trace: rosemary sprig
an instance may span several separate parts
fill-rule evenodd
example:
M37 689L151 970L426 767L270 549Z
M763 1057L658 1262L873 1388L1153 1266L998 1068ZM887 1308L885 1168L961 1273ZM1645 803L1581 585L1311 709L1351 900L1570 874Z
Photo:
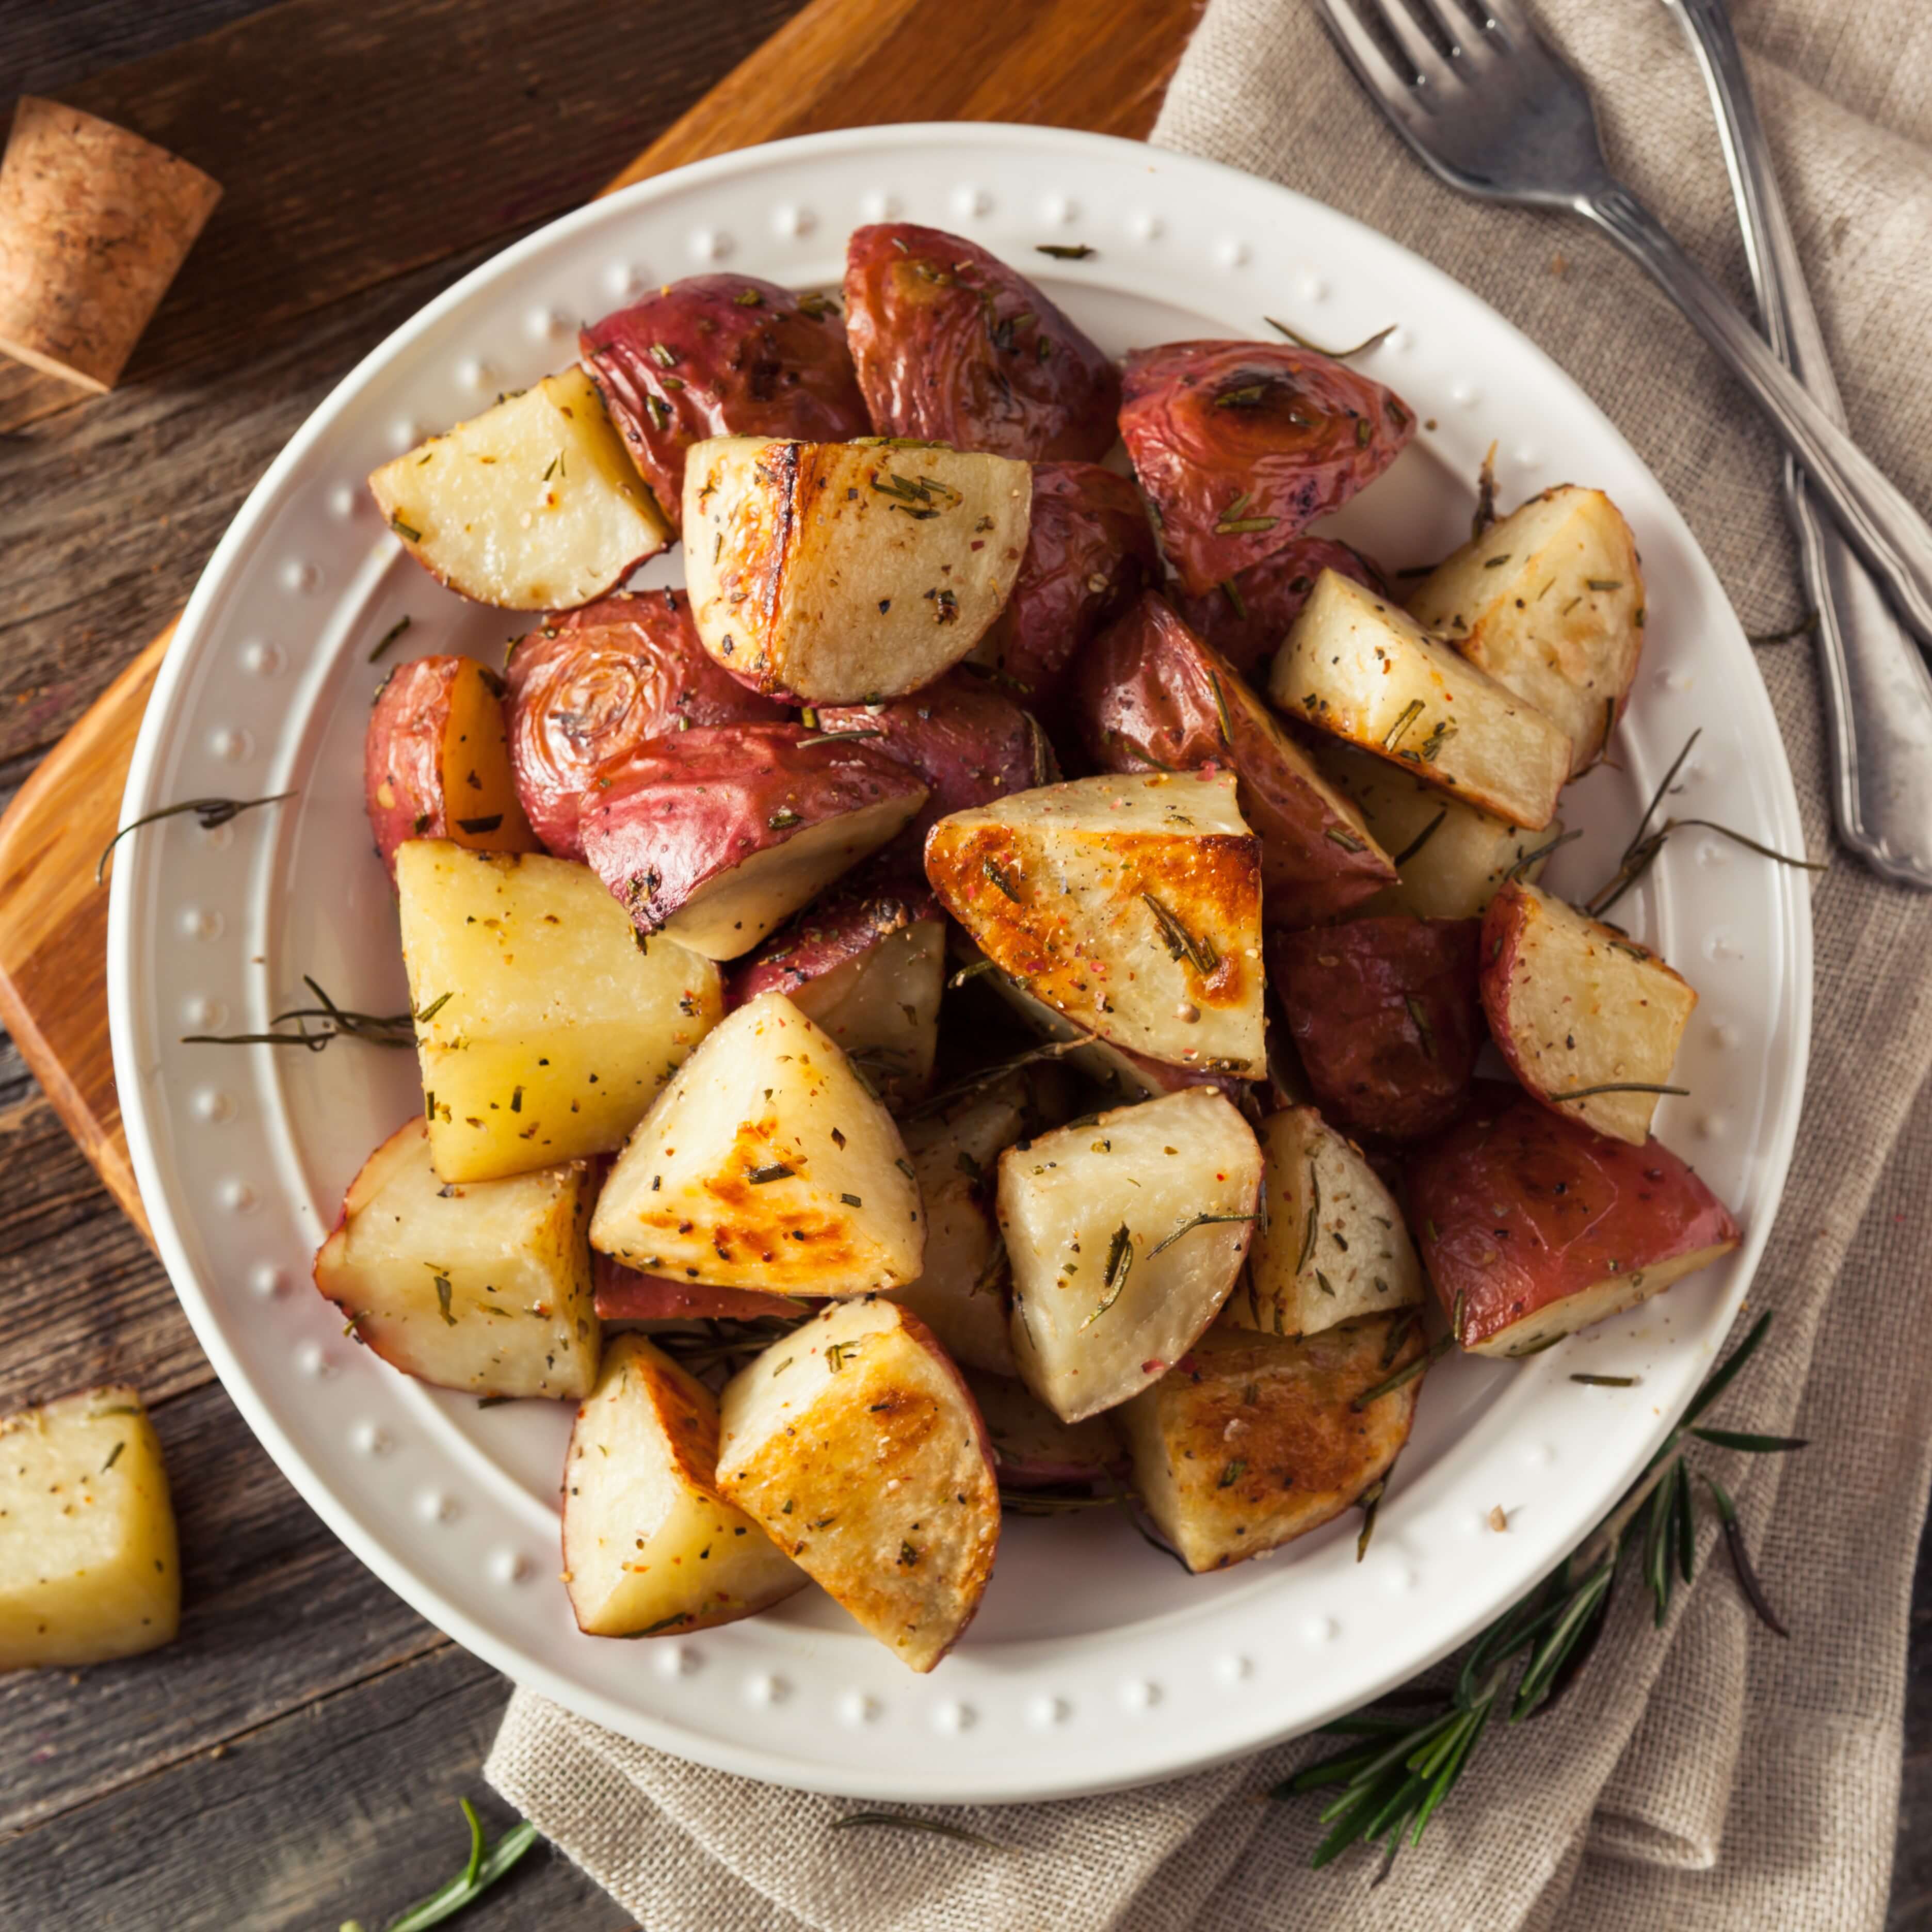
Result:
M202 830L212 830L230 821L241 813L282 801L296 795L293 790L240 802L226 798L206 798L188 800L148 813L119 828L104 849L97 863L96 885L104 883L110 860L119 841L140 827L177 816L194 814Z
M427 1018L439 1009L449 995L445 994L418 1016L411 1012L386 1016L375 1016L340 1008L313 978L304 975L304 982L318 1001L318 1006L287 1010L272 1016L272 1029L293 1022L296 1030L226 1035L197 1034L182 1036L182 1043L254 1044L298 1047L319 1052L338 1037L349 1037L389 1048L412 1049L416 1045L416 1025L418 1017ZM311 1033L307 1023L313 1019L327 1022L326 1029Z
M482 1822L469 1799L458 1801L470 1833L470 1853L464 1870L388 1924L384 1932L426 1932L473 1903L505 1875L522 1858L539 1838L535 1826L521 1820L492 1844L487 1843ZM340 1932L363 1932L359 1922L351 1920L344 1924Z
M1319 1868L1358 1843L1378 1844L1384 1853L1378 1883L1404 1844L1414 1845L1463 1771L1492 1718L1514 1724L1548 1708L1584 1665L1606 1620L1614 1586L1626 1552L1637 1549L1642 1579L1664 1621L1676 1581L1690 1582L1695 1562L1690 1474L1682 1457L1684 1438L1694 1434L1748 1452L1802 1446L1791 1438L1699 1430L1695 1425L1762 1343L1772 1318L1768 1311L1705 1382L1643 1472L1603 1522L1555 1574L1512 1605L1474 1640L1443 1707L1419 1715L1398 1714L1393 1699L1323 1727L1358 1742L1279 1783L1268 1795L1278 1801L1340 1788L1319 1815L1330 1829L1311 1857ZM1751 1569L1729 1495L1707 1476L1742 1590L1767 1626L1785 1635Z
M951 1838L986 1850L1004 1852L1006 1847L994 1840L954 1823L900 1814L873 1811L850 1814L833 1821L831 1828L835 1831L874 1828L922 1832Z
M1584 910L1599 920L1648 872L1670 838L1678 830L1695 826L1712 830L1777 862L1798 868L1820 872L1828 869L1825 863L1789 856L1722 824L1701 818L1667 818L1653 832L1651 826L1701 733L1701 727L1691 733L1653 794L1610 879L1582 904Z

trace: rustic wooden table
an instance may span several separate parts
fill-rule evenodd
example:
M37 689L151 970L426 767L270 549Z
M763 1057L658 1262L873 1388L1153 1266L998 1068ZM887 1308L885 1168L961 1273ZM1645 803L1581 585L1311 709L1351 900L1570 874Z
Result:
M111 676L178 610L224 526L286 438L343 374L395 325L479 260L592 194L796 9L800 0L0 0L0 97L50 92L185 152L253 207L245 256L207 247L192 260L116 394L100 400L0 367L0 806ZM476 1797L494 1829L510 1822L478 1770L508 1684L418 1618L341 1547L287 1486L211 1376L156 1260L94 1178L12 1048L0 1036L0 1153L14 1180L0 1203L0 1411L109 1376L136 1379L154 1406L181 1514L188 1611L181 1641L156 1658L76 1674L25 1673L0 1682L0 1925L330 1929L352 1916L375 1927L454 1868L462 1845L456 1798ZM1932 1543L1922 1560L1892 1931L1932 1932ZM537 1853L462 1922L482 1932L546 1922L564 1932L605 1932L628 1921L560 1858Z

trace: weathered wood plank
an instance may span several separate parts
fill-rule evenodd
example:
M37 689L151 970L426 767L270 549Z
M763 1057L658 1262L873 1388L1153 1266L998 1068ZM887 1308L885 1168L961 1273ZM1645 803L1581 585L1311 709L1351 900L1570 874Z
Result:
M295 1495L218 1386L212 1384L154 1406L183 1544L184 1622L178 1640L160 1653L75 1672L26 1672L0 1677L0 1840L118 1787L155 1774L398 1663L448 1647L448 1641L380 1583ZM12 1918L0 1909L0 1924L44 1922Z
M582 202L795 10L799 0L736 0L728 8L670 4L622 13L568 0L524 0L514 7L455 0L288 0L208 34L58 90L60 99L128 127L191 160L224 185L224 197L128 364L123 386L148 384L164 372L247 356L261 331L460 251L509 238ZM73 405L74 389L35 376L0 386L0 430Z
M352 1917L375 1929L460 1868L468 1845L455 1800L471 1796L494 1834L513 1820L483 1784L478 1769L509 1689L501 1677L452 1646L343 1690L235 1741L221 1755L205 1754L66 1814L0 1849L0 1924L11 1928L164 1928L173 1932L320 1932ZM542 1846L460 1922L465 1932L615 1931L632 1922L560 1856Z

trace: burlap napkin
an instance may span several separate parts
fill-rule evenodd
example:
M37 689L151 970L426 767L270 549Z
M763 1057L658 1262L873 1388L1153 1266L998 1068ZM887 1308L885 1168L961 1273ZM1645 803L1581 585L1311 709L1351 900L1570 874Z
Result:
M1754 1426L1796 1430L1817 1445L1796 1459L1725 1458L1768 1586L1794 1633L1784 1644L1750 1620L1703 1531L1703 1576L1660 1635L1628 1592L1594 1662L1563 1706L1486 1748L1424 1843L1373 1892L1360 1862L1310 1874L1310 1810L1256 1804L1253 1795L1311 1746L1124 1796L955 1816L1012 1848L997 1858L944 1840L827 1832L844 1805L699 1769L608 1735L525 1693L514 1700L488 1768L493 1783L654 1932L1018 1932L1018 1928L1856 1928L1883 1919L1897 1807L1907 1602L1931 1464L1932 1331L1924 1306L1932 1201L1932 904L1880 884L1840 856L1816 888L1816 1015L1804 1128L1754 1300L1779 1312L1743 1402ZM1648 282L1577 224L1465 202L1426 178L1368 108L1302 0L1211 0L1154 138L1274 178L1356 215L1442 266L1535 337L1614 417L1686 513L1752 632L1781 629L1799 613L1773 446L1742 397ZM1736 0L1735 11L1858 437L1922 506L1932 505L1932 13L1918 0ZM1540 0L1546 28L1591 78L1614 164L1742 302L1748 295L1727 188L1700 82L1675 27L1654 0ZM1828 842L1811 660L1802 641L1761 652L1816 852Z

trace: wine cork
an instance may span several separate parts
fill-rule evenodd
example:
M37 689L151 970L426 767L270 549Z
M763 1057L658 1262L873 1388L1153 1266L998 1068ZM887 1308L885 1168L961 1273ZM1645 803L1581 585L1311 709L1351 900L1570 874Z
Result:
M112 124L50 100L21 97L0 169L0 352L98 393L110 389L221 194L220 185L188 163Z

